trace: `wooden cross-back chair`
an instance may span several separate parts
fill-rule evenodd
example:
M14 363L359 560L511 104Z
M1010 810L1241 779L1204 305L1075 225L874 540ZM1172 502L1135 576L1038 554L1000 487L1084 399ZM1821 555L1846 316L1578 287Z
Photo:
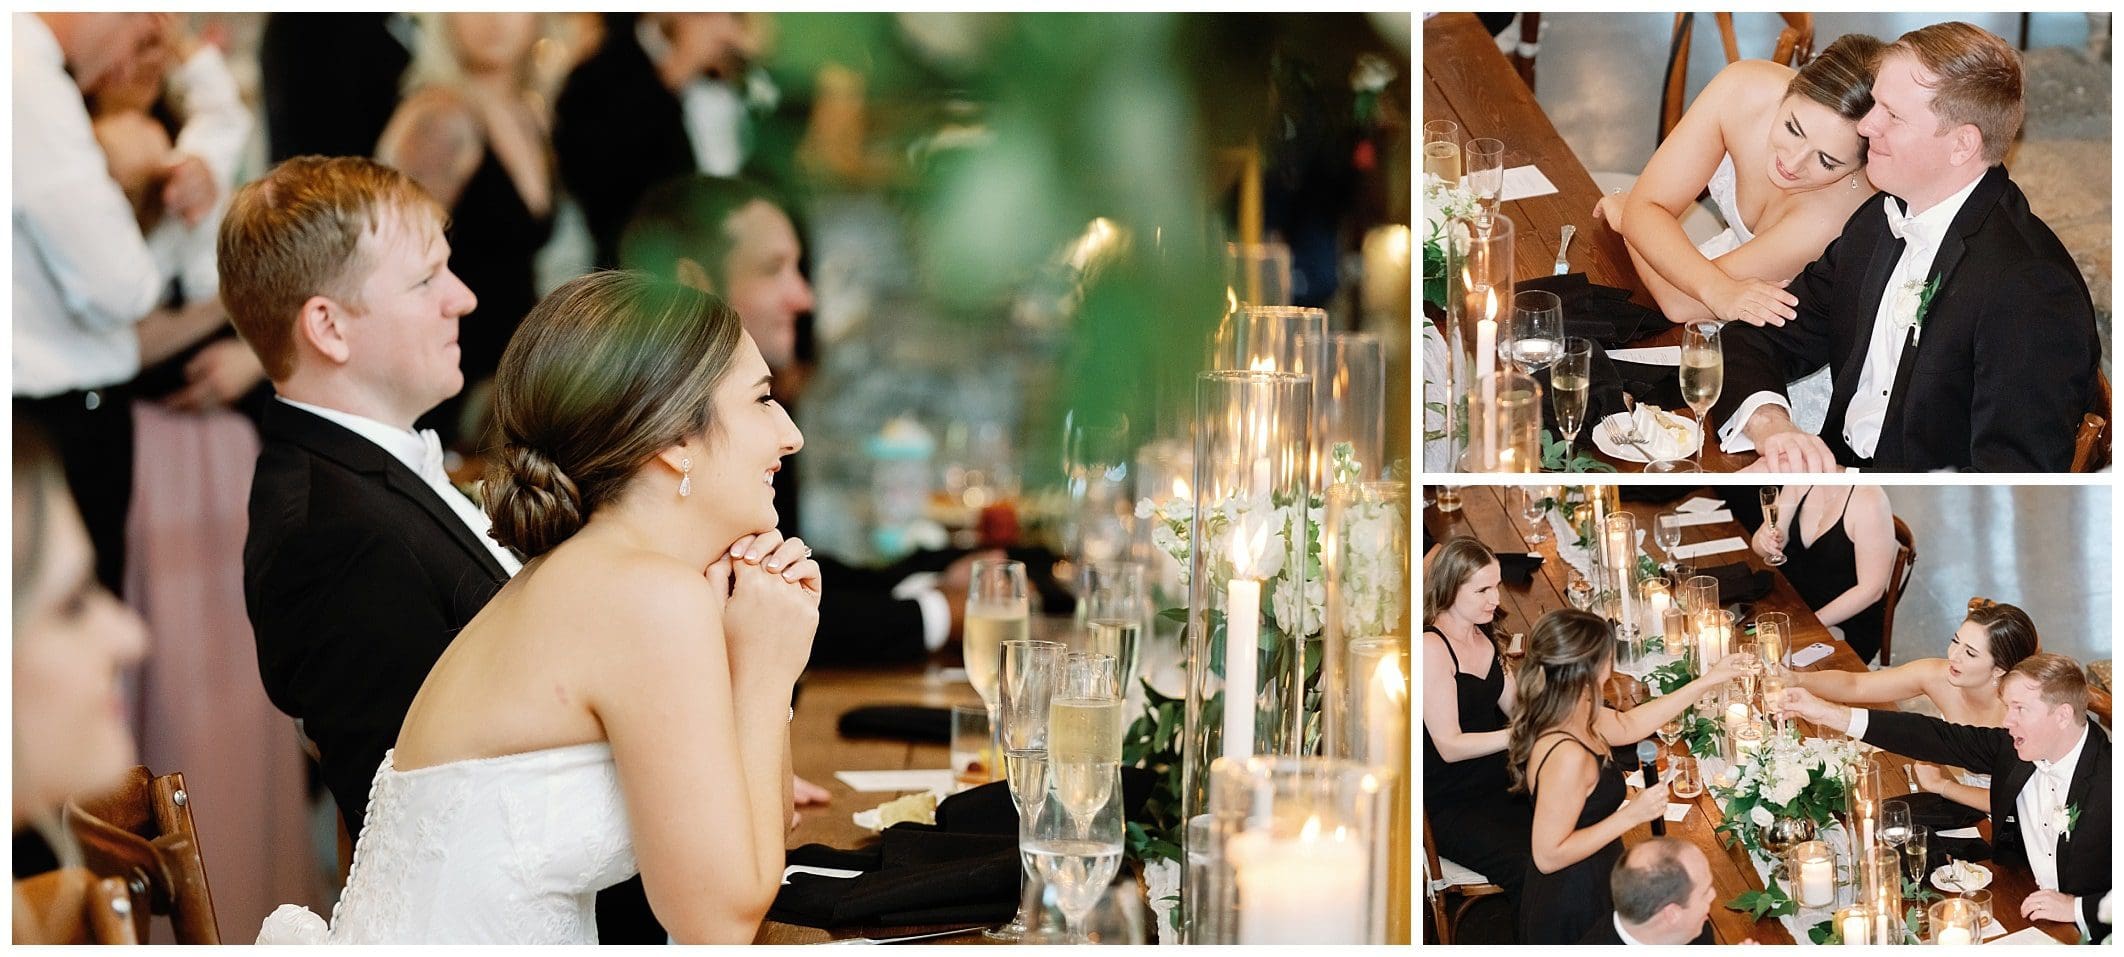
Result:
M1455 865L1456 874L1448 875L1437 853L1427 817L1423 822L1424 878L1424 893L1432 914L1439 945L1452 945L1459 924L1470 907L1480 898L1504 894L1504 888ZM1446 899L1449 895L1458 898L1458 903L1448 912Z
M131 768L119 786L104 794L70 800L65 807L66 825L80 844L85 865L98 876L121 878L131 893L133 918L138 937L147 939L150 914L168 914L177 944L216 944L221 943L188 796L181 773L153 776L145 766Z
M2097 370L2096 393L2082 419L2076 435L2072 471L2078 473L2094 472L2107 468L2111 463L2111 389L2106 376Z
M1883 599L1883 611L1880 648L1878 655L1880 666L1886 668L1892 664L1892 640L1896 608L1912 574L1918 555L1912 531L1900 517L1892 517L1897 550L1891 568L1891 573Z
M1663 141L1682 116L1686 106L1688 62L1695 13L1676 13L1670 43L1670 53L1661 102L1661 112L1657 141ZM1779 33L1769 57L1772 61L1796 68L1805 63L1813 54L1814 26L1812 13L1779 13L1786 25ZM1732 13L1716 13L1715 17L1720 31L1726 63L1730 64L1741 59Z
M11 934L14 945L140 944L134 921L132 897L124 880L114 877L98 877L87 868L61 868L15 881L14 889L20 908Z

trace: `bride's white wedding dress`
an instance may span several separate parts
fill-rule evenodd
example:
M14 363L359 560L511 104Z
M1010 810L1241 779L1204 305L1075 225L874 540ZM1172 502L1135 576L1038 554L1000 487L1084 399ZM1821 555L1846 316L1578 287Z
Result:
M365 825L354 852L349 878L329 924L308 909L284 904L264 921L257 943L596 943L595 894L637 873L627 816L609 743L594 742L497 757L460 761L409 771L397 771L388 752L373 779Z
M1707 185L1707 190L1728 229L1696 246L1700 254L1713 260L1752 240L1755 236L1743 221L1738 204L1735 165L1729 153L1724 158ZM1810 434L1819 434L1825 422L1834 383L1827 366L1787 384L1787 392L1794 424Z

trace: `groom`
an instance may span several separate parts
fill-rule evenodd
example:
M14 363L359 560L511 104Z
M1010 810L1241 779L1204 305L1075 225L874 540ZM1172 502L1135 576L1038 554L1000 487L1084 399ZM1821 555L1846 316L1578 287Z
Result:
M2088 683L2078 663L2060 654L2037 654L2021 661L2001 680L2000 693L2006 707L2003 729L1951 724L1933 717L1890 710L1855 710L1824 702L1801 688L1786 689L1783 709L1826 728L1838 729L1877 747L1921 760L1960 766L1992 778L1990 811L1997 861L2029 868L2038 887L2020 906L2023 918L2074 923L2088 939L2099 941L2111 932L2096 914L2098 905L2111 888L2111 743L2107 733L2087 720Z
M351 836L360 837L371 784L421 684L450 641L521 567L518 557L492 539L487 515L451 485L434 432L414 433L414 420L463 387L457 342L459 321L478 304L472 292L449 271L444 210L403 173L360 158L300 157L286 161L234 195L217 242L222 298L235 325L272 380L276 395L263 414L244 559L245 595L264 685L275 706L302 721ZM599 931L602 942L664 942L637 879L599 893Z
M1874 106L1857 128L1867 139L1867 174L1885 195L1860 207L1834 242L1789 287L1799 301L1797 319L1774 327L1728 324L1723 332L1726 384L1712 415L1726 452L1758 451L1769 471L1830 471L1846 465L1879 470L2068 471L2077 427L2093 396L2099 348L2089 293L2073 258L2037 217L2001 163L2023 120L2022 67L2017 51L1999 37L1966 23L1950 21L1907 33L1883 53L1873 86ZM1828 416L1819 436L1800 431L1790 418L1783 384L1827 364L1835 380Z

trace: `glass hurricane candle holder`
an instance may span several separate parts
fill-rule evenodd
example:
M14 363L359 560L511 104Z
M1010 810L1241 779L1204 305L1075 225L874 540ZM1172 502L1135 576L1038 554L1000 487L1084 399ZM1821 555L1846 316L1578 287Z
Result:
M1714 611L1720 608L1720 599L1718 581L1715 577L1706 575L1696 575L1683 580L1677 597L1684 611L1693 617L1707 611Z
M1637 585L1638 610L1643 622L1643 634L1665 636L1666 611L1674 607L1671 582L1667 578L1655 576L1640 580ZM1663 647L1668 653L1672 652L1671 643L1663 643Z
M1874 941L1878 943L1901 943L1903 938L1902 866L1900 849L1892 846L1876 845L1868 847L1858 859L1860 863L1860 900L1872 909L1875 919Z
M1699 653L1703 667L1709 669L1721 659L1737 650L1733 644L1738 629L1737 616L1733 612L1718 609L1714 606L1695 615Z
M1409 687L1411 660L1406 639L1396 635L1357 639L1350 644L1348 673L1356 678L1352 689L1358 700L1348 735L1351 759L1372 768L1392 771L1382 784L1391 788L1391 811L1375 841L1375 863L1384 864L1389 943L1408 943L1411 933L1412 846L1410 825L1412 801L1411 754L1408 742L1411 720Z
M1337 445L1348 445L1357 472L1343 480L1367 481L1379 478L1384 464L1386 409L1385 368L1380 337L1365 333L1331 332L1299 334L1293 371L1313 376L1315 421L1311 476L1314 488L1325 488L1336 481L1334 454Z
M1370 671L1349 671L1354 642L1386 636L1410 636L1409 576L1412 565L1409 486L1405 483L1339 484L1327 489L1319 538L1325 597L1320 670L1324 752L1332 756L1350 756L1357 739L1351 732L1352 717L1370 692Z
M1392 773L1341 759L1255 757L1242 761L1219 759L1213 768L1209 816L1220 876L1212 882L1230 890L1200 904L1204 909L1229 908L1226 914L1205 913L1199 926L1208 932L1188 943L1259 944L1371 944L1384 943L1388 894L1377 839L1393 809Z
M1225 258L1225 270L1229 300L1236 304L1271 305L1288 305L1291 300L1292 255L1288 246L1280 242L1262 243L1227 243Z
M1213 338L1210 366L1211 370L1264 371L1310 374L1325 364L1327 313L1322 309L1305 307L1241 305L1222 319Z
M1515 290L1515 228L1510 217L1499 215L1486 233L1474 230L1466 220L1448 223L1442 236L1447 268L1447 329L1449 361L1449 410L1465 398L1471 406L1476 383L1499 370L1498 337L1501 323L1507 318Z
M1463 457L1463 471L1494 473L1529 473L1541 470L1540 434L1542 390L1536 379L1513 371L1500 371L1478 379L1473 393L1469 398L1469 450Z
M1302 739L1305 645L1319 627L1320 609L1309 604L1304 589L1311 529L1306 458L1312 420L1310 379L1296 373L1221 371L1198 375L1190 554L1190 579L1181 799L1182 820L1191 820L1206 809L1210 762L1220 757L1243 759L1256 754L1296 754Z
M1836 904L1836 857L1833 848L1825 841L1813 840L1799 843L1790 848L1785 855L1785 864L1792 898L1803 908L1826 908Z
M1841 943L1848 946L1863 946L1873 943L1874 916L1871 908L1864 903L1855 903L1836 911L1833 925L1838 931Z
M1981 914L1973 902L1959 898L1948 898L1932 904L1929 910L1930 943L1946 946L1968 945L1978 943L1981 930Z

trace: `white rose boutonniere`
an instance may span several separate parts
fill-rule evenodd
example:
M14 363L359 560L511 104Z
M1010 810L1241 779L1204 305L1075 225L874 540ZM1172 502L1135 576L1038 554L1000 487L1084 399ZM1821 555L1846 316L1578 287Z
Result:
M2081 810L2077 804L2053 809L2050 824L2052 830L2059 835L2069 838L2072 831L2076 826Z
M1929 282L1916 280L1907 281L1899 289L1892 316L1897 331L1914 330L1913 341L1921 338L1924 319L1931 303L1938 291L1941 281L1940 277L1934 277Z

